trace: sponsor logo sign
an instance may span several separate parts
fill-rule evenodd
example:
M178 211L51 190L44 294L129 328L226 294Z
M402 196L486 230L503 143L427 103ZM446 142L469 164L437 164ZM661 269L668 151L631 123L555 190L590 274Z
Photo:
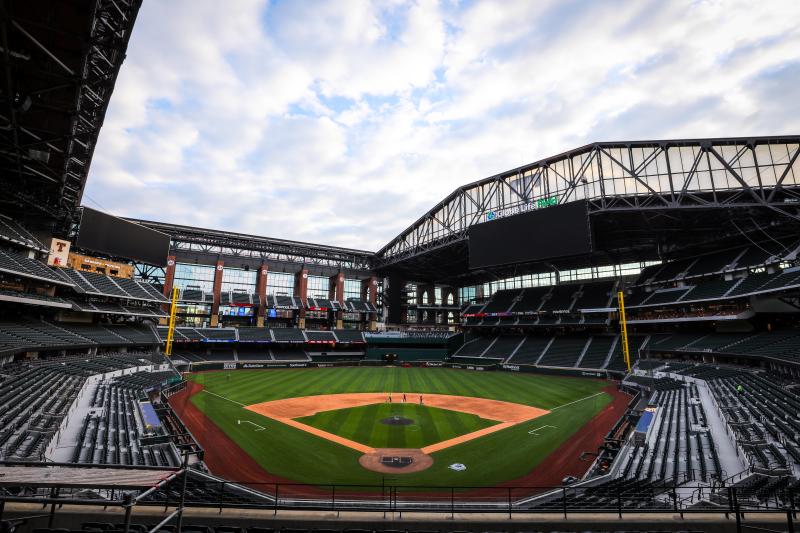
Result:
M50 249L47 264L51 266L60 266L65 267L67 264L71 243L65 240L53 238L50 244Z
M516 372L520 371L520 367L517 365L508 365L506 364L501 368L512 371L516 371Z
M554 195L552 196L546 197L530 202L511 207L496 210L492 210L486 213L485 217L486 221L490 221L527 212L547 207L557 205L558 201L558 195Z

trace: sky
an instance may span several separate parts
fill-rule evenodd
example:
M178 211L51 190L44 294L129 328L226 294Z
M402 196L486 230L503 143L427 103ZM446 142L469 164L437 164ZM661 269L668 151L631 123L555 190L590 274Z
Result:
M143 2L95 151L83 203L116 215L376 251L458 186L592 142L653 139L796 134L800 131L800 10L798 0L730 1L545 1L368 1L150 0Z

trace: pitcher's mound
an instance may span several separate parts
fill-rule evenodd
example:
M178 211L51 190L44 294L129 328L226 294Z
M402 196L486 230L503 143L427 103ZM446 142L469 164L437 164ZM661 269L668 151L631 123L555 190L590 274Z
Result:
M380 423L387 425L391 425L402 426L411 425L415 423L414 420L396 415L386 418L380 420Z
M382 473L391 473L398 474L418 472L429 468L433 463L433 458L423 452L419 449L403 448L379 448L372 452L362 455L359 459L359 463L366 469Z

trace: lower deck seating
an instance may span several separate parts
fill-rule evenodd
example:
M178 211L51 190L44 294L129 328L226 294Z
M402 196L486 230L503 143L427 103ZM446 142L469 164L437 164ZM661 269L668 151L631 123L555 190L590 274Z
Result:
M575 366L583 351L588 341L588 337L557 337L554 342L550 344L539 362L540 366L570 367Z
M507 362L511 364L535 364L538 360L544 350L551 341L551 337L547 337L527 336L524 342L519 347L516 352Z
M599 369L604 368L609 352L616 341L618 337L608 336L594 335L579 365L581 368Z

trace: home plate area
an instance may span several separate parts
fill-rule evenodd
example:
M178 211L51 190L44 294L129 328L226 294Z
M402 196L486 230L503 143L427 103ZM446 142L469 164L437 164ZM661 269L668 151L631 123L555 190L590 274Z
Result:
M350 393L291 398L250 405L246 409L325 439L361 452L359 463L362 467L376 472L397 474L418 472L429 468L434 461L430 454L507 428L543 416L550 411L514 403L480 398L437 394L424 394L424 402L427 406L476 415L484 419L494 421L493 425L418 448L380 448L367 445L307 424L299 420L322 412L388 403L387 393ZM394 427L419 430L414 420L394 415L374 422Z
M370 470L382 473L410 473L422 471L430 467L434 461L432 457L424 453L419 449L397 448L380 448L372 452L362 455L359 459L359 464L363 467Z

